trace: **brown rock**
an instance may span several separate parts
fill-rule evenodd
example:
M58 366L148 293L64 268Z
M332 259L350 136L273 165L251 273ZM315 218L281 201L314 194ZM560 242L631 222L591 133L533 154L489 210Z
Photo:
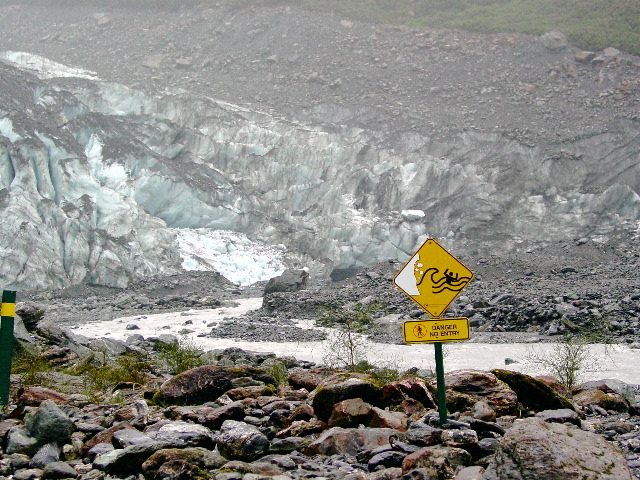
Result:
M577 52L574 56L574 58L578 63L582 63L587 64L591 62L596 56L597 55L593 52L587 51L580 51L582 52Z
M389 443L389 438L398 432L394 430L385 428L376 428L344 429L340 427L335 427L326 431L317 439L310 444L305 451L305 455L332 455L347 454L354 455L361 450L369 450Z
M113 435L117 431L125 429L137 430L127 422L122 422L103 431L98 433L88 441L85 444L83 448L84 456L91 448L100 443L112 443Z
M627 412L630 406L629 402L623 397L616 393L606 393L599 389L594 388L590 389L584 390L574 395L573 400L576 404L584 407L594 405L598 406L606 410L610 410L622 412Z
M373 428L391 428L402 432L406 432L408 428L408 419L406 415L401 412L392 412L375 407L372 407L371 411L372 415L368 425Z
M235 420L240 421L246 416L244 405L240 402L235 402L218 408L206 409L202 409L199 413L196 422L213 430L218 430L225 420Z
M142 471L147 478L155 478L158 471L166 462L177 461L183 461L200 468L209 470L218 468L228 461L221 456L221 455L202 447L191 447L182 449L178 448L164 449L158 451L152 454L142 465Z
M496 418L496 412L491 408L489 404L484 401L480 400L473 405L471 410L471 414L473 418L488 422L493 422Z
M347 399L359 398L366 402L376 405L380 403L380 391L374 384L367 375L349 373L351 374L337 374L325 380L311 393L313 409L317 417L323 421L328 421L335 404Z
M69 403L69 396L44 387L34 386L30 386L19 390L16 402L17 404L31 406L39 406L42 401L46 400L50 400L59 405L65 405Z
M409 377L384 385L381 390L382 399L385 405L393 406L401 404L405 400L411 399L419 402L427 409L436 408L437 402L434 400L437 394L434 388L419 377Z
M316 368L318 369L300 370L291 372L288 377L289 384L294 388L298 389L303 388L310 392L316 388L321 383L328 378L336 374L336 370L328 368Z
M498 416L516 414L518 413L518 398L515 392L492 373L472 369L449 372L445 377L445 382L447 390L447 406L450 411L457 411L469 409L479 400L483 400L495 411Z
M292 422L290 426L282 430L277 432L276 436L277 438L298 437L303 437L324 431L327 427L326 423L316 419L309 421L300 420Z
M354 399L348 399L334 405L334 407L330 417L327 423L329 427L333 427L337 426L346 428L351 427L357 427L360 425L368 426L372 416L372 406L359 398Z

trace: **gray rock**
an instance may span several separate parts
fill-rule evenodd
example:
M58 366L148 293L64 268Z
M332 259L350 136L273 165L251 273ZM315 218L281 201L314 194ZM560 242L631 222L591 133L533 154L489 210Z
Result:
M117 449L97 457L93 462L93 467L104 472L114 474L128 474L140 470L143 462L147 460L153 453L163 448L167 447L167 444L160 442L152 442L148 443L130 446L123 449Z
M29 435L27 429L23 426L18 426L10 429L7 435L7 442L6 453L9 454L17 453L26 454L31 454L35 453L38 447L38 441Z
M44 478L49 479L59 479L74 478L78 477L77 471L70 465L64 462L59 461L55 461L50 463L43 468Z
M114 432L113 436L113 440L115 447L120 448L124 448L128 446L151 442L154 440L151 437L137 430L131 429L122 429Z
M541 40L544 46L550 51L557 52L565 49L568 45L567 39L563 33L558 31L551 31L546 33L541 36Z
M93 461L98 457L102 455L113 451L116 448L110 443L103 442L95 445L90 449L87 454L88 458Z
M495 455L495 473L500 480L523 480L531 478L545 478L558 480L631 480L631 474L625 458L620 450L597 434L581 430L572 425L546 422L540 418L532 417L515 422L512 428L505 434Z
M295 270L287 269L280 276L272 278L266 284L264 291L265 294L269 294L279 292L292 292L301 290L305 288L308 282L309 274L306 270Z
M58 461L60 458L61 453L61 449L59 445L54 442L46 444L39 448L35 455L31 459L29 463L29 468L43 468L50 463Z
M269 439L254 426L242 422L231 420L226 420L222 425L220 432L216 439L217 448L223 456L232 460L252 461L264 455L268 452L270 445Z
M158 442L162 442L173 447L196 447L213 448L215 444L213 432L208 428L198 424L181 422L171 422L161 426L157 431L149 432L149 436Z
M50 400L45 400L35 412L26 418L25 423L25 428L28 435L36 439L38 445L43 445L51 442L64 443L68 441L75 428L73 421L54 403Z
M545 410L541 412L538 412L535 416L542 419L547 422L566 423L571 423L579 427L581 426L581 421L579 415L574 410L568 409L557 409L555 410Z

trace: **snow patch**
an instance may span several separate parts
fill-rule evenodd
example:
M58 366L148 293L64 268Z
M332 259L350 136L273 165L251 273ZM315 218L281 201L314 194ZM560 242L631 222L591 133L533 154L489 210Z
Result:
M401 213L402 217L406 220L411 221L418 220L425 217L425 215L424 211L420 210L402 210Z
M97 74L91 71L82 69L69 67L40 56L24 52L5 51L0 53L0 59L10 62L18 67L32 72L41 79L48 79L60 77L68 77L83 78L93 80L99 80Z
M240 285L249 285L256 282L269 279L279 275L285 270L284 248L271 246L260 242L251 241L246 235L240 233L222 230L200 229L191 229L183 228L173 230L177 236L180 248L180 254L183 261L182 266L187 270L216 270L229 280Z

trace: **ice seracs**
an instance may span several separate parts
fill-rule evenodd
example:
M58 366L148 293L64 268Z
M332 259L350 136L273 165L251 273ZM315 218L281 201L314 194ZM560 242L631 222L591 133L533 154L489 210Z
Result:
M242 285L269 277L288 267L308 267L312 276L367 266L386 259L406 260L428 236L438 238L460 253L501 251L514 248L521 242L545 242L587 237L600 240L635 227L640 218L638 150L640 143L635 123L620 119L610 131L544 144L524 144L500 132L478 133L460 128L441 138L427 138L418 132L401 133L306 124L183 92L148 95L117 84L98 81L90 73L14 52L0 60L0 237L0 274L6 287L38 288L87 282L120 287L141 276L175 272L187 268L217 268Z

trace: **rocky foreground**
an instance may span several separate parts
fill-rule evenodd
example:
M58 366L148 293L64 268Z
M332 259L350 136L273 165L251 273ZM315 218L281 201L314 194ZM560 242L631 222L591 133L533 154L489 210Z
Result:
M353 480L413 479L500 480L527 479L632 479L640 473L640 402L631 386L612 380L589 382L569 391L554 378L529 376L504 370L449 372L445 380L449 422L440 426L434 380L406 373L394 379L335 370L291 359L233 349L211 352L200 358L202 364L175 375L167 362L159 363L160 353L177 340L168 336L146 339L134 334L125 342L79 338L58 325L34 305L20 304L16 335L21 358L37 349L41 354L30 357L32 366L45 360L56 369L36 376L33 367L12 376L13 394L8 411L0 422L1 445L0 478L22 480L45 478L91 480L114 479L183 479L252 480L340 479ZM124 365L129 376L113 377L98 388L88 381L87 372L111 372Z

